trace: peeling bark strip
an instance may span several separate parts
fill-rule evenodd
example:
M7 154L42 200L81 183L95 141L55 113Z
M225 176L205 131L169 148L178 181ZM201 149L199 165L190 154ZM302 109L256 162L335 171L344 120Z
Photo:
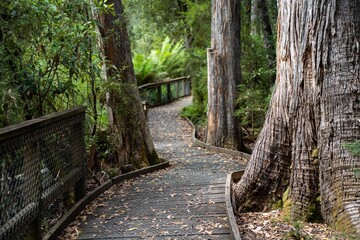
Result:
M211 49L208 49L208 123L207 128L206 143L212 145L220 147L226 147L234 149L242 150L243 146L240 125L234 115L234 109L237 91L236 88L240 81L240 0L213 0L212 5L212 26Z
M282 199L282 195L288 187L287 198L283 199L284 213L288 211L292 219L312 219L318 198L320 195L321 213L327 223L339 230L360 232L360 181L355 171L360 168L360 160L344 149L343 144L360 140L360 17L360 2L348 0L337 1L333 0L315 0L311 1L299 0L279 1L277 56L277 84L263 130L259 137L246 171L240 182L233 188L239 212L250 208L258 210L269 208L275 201Z
M104 54L109 64L106 73L111 80L115 87L110 89L107 98L108 111L113 142L118 160L120 166L130 163L139 168L159 163L160 161L155 151L147 125L145 116L140 99L140 95L136 85L136 80L133 66L131 58L130 45L127 32L125 20L123 14L123 7L120 0L108 0L107 5L114 4L114 13L105 13L100 16L100 20L101 26L99 26L104 45Z

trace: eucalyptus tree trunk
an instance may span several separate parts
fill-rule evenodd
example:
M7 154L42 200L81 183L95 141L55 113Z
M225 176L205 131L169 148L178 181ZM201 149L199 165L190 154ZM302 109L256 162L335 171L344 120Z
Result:
M258 8L259 4L259 0L251 0L250 17L251 34L254 35L258 34L259 30L258 29L259 9Z
M107 5L114 4L114 13L108 12L99 16L100 24L99 28L102 37L104 54L107 62L107 67L106 71L108 88L107 99L107 104L113 144L115 148L117 159L120 166L127 164L132 164L137 168L152 165L158 163L159 159L155 151L147 125L138 90L133 66L132 62L129 42L125 19L123 13L123 6L120 0L108 0Z
M240 125L238 121L234 116L235 102L237 94L237 86L240 82L240 0L213 0L212 5L211 49L208 49L208 117L206 143L216 146L237 149L241 149L243 145Z
M251 0L250 20L251 22L251 34L253 35L262 34L263 41L266 52L266 56L268 61L269 68L274 68L276 60L275 48L275 44L273 38L274 37L273 32L272 26L270 18L268 0ZM275 81L275 76L272 75L269 81L271 87ZM261 31L258 31L260 27Z
M344 144L358 140L360 136L360 25L360 2L348 0L338 1L326 0L279 1L277 56L277 78L276 87L262 132L259 137L244 176L234 187L234 195L238 211L269 209L277 200L283 199L283 211L293 219L311 220L316 213L317 206L321 205L321 215L328 224L340 230L360 232L360 183L357 171L360 167L360 160L344 149Z
M258 0L256 1L258 5L256 9L258 10L258 13L261 25L263 34L264 44L267 51L269 66L273 67L275 63L275 45L273 39L273 33L270 19L268 7L267 2L266 0Z
M185 36L184 37L185 48L188 49L190 49L194 40L193 37L191 30L186 21L186 17L185 16L189 10L186 1L182 0L177 0L179 11L180 18L182 22Z

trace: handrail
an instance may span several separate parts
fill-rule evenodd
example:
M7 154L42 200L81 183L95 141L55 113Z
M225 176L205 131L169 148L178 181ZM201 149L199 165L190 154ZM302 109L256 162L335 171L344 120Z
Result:
M186 77L181 77L173 79L166 80L162 80L158 82L145 84L138 87L141 97L142 101L146 102L151 106L157 106L169 103L183 97L191 95L191 80L190 76L184 76Z
M2 128L0 128L0 142L5 140L25 133L26 132L31 131L40 127L54 123L59 121L73 116L85 112L86 107L80 106L79 107L75 107L71 109L51 114L37 118L31 120L25 121L12 125Z
M167 79L161 80L157 82L145 84L138 87L139 90L145 88L153 88L170 83L176 82L178 81L190 79L190 76L183 76L185 77L181 77L173 79Z

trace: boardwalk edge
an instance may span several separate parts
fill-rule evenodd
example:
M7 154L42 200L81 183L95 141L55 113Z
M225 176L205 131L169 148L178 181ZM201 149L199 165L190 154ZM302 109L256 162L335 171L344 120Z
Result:
M223 148L209 145L204 142L203 142L196 138L196 127L192 122L191 120L186 117L183 117L189 124L192 128L192 140L193 146L202 148L216 152L221 153L230 154L228 155L234 156L241 157L248 161L249 161L251 155L250 155L246 153L230 149Z
M241 238L239 230L237 225L235 216L232 203L232 186L233 180L241 178L245 170L241 170L227 175L226 181L225 192L225 201L228 221L232 237L235 240L241 240Z
M232 238L235 240L241 240L240 233L236 221L235 215L233 210L232 201L232 184L234 179L240 179L244 172L244 170L240 170L227 175L225 189L225 201L228 221L231 233ZM212 146L201 141L196 138L196 127L189 118L183 117L189 124L192 128L193 132L192 133L192 140L193 146L199 147L216 152L228 154L232 156L236 156L241 157L248 161L249 161L251 155L246 153L229 149Z
M131 179L159 170L164 169L170 166L169 161L165 161L165 162L141 169L128 173L116 176L110 180L99 186L90 192L73 206L58 222L57 224L52 227L49 231L42 239L45 240L55 240L71 222L73 222L85 207L103 193L113 186L125 180Z

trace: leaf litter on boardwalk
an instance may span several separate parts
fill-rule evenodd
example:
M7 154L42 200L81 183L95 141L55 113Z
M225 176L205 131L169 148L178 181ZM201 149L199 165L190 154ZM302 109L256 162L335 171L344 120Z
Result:
M71 223L62 233L58 238L60 240L77 239L81 233L79 229L81 223L87 224L86 222L89 216L93 216L97 218L102 219L109 220L122 214L126 213L126 209L119 209L110 214L99 214L95 211L99 208L109 207L103 201L111 199L114 193L124 197L128 194L129 190L133 183L133 180L127 180L120 184L112 187L106 191L102 194L96 199L84 208L84 209L76 219L76 220ZM96 228L98 226L92 226ZM119 224L118 222L114 224ZM122 205L125 206L127 205Z
M196 209L204 209L204 212L211 205L216 204L211 201L205 200L201 196L205 193L197 190L191 191L193 180L189 177L199 177L199 181L205 181L201 179L210 180L208 176L212 175L212 178L217 178L235 170L242 162L223 154L216 154L197 147L189 148L192 144L191 139L192 130L189 125L181 120L178 115L173 117L166 113L159 119L164 122L170 122L175 124L172 128L164 126L157 129L158 132L154 139L156 140L155 145L160 146L161 150L157 148L158 155L163 158L171 160L171 166L165 170L150 174L136 179L136 187L144 183L149 193L159 194L162 200L170 202L182 201L186 203L180 207L183 210L184 218L178 218L176 206L162 212L162 205L155 205L151 208L151 204L144 206L149 202L144 195L144 188L138 188L138 192L132 188L131 193L132 197L142 193L142 198L145 198L141 206L144 211L148 211L149 215L154 216L150 224L151 229L145 230L137 221L126 221L123 217L118 219L113 220L112 225L122 225L123 229L132 229L132 234L140 235L146 238L153 236L155 229L165 235L169 233L169 229L162 229L165 225L170 224L178 226L178 229L171 233L179 232L183 228L185 236L191 231L204 235L211 235L215 229L223 227L222 223L227 224L223 218L217 222L210 218L207 222L206 211L204 216L192 216L198 214L190 212ZM127 201L125 197L119 200L120 209L125 210L124 217L129 207L136 208L134 204L127 205ZM190 180L189 188L167 187L169 181L177 186L187 182ZM93 216L99 217L98 208L92 210ZM196 168L191 169L188 167L195 163ZM100 224L97 218L93 224ZM100 209L105 210L108 208L105 206ZM101 226L96 226L98 229L102 230ZM179 132L174 134L174 130ZM182 140L182 144L177 142ZM102 199L106 201L106 196ZM100 200L98 204L102 204ZM109 214L106 210L105 214Z

